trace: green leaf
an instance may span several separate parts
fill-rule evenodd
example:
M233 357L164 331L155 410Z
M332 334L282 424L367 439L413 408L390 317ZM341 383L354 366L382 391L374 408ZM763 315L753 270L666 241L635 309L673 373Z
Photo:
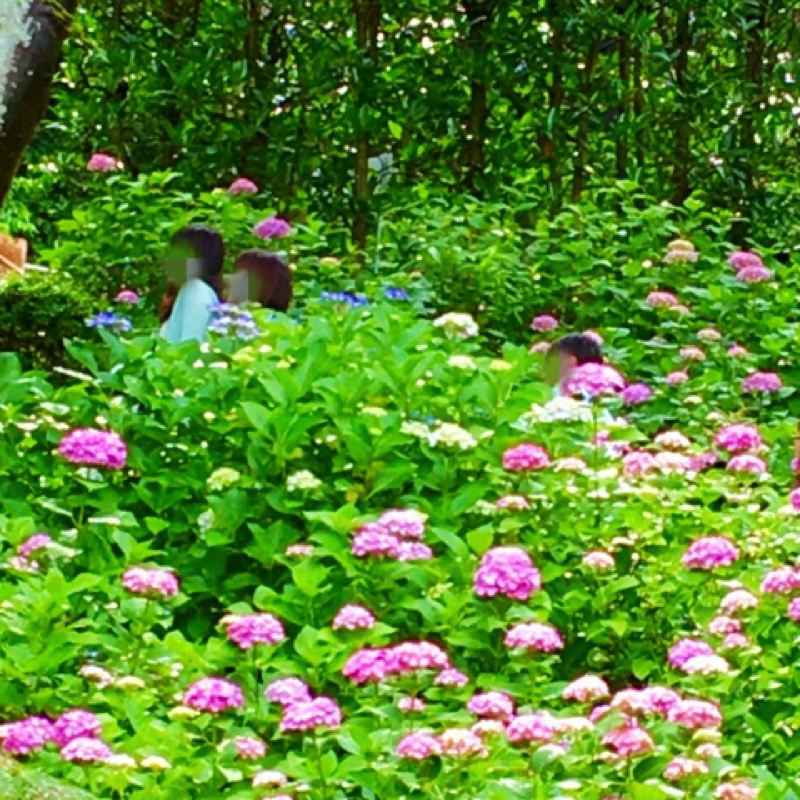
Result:
M494 535L491 527L487 527L475 529L469 532L466 537L470 546L478 555L482 555L491 548L494 539Z
M390 132L395 139L401 139L403 135L403 129L401 125L393 121L388 122Z

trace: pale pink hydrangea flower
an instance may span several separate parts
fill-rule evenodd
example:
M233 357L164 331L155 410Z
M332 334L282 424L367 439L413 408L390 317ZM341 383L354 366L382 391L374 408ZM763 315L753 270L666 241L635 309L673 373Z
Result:
M52 538L47 533L39 533L30 537L18 547L17 554L20 558L27 559L33 553L38 550L47 548L52 542Z
M554 463L554 469L559 472L583 472L587 469L587 465L585 461L578 457L567 457L560 459Z
M755 372L745 378L742 385L745 392L751 392L774 393L779 392L783 385L780 376L774 373L767 373Z
M407 642L396 645L390 649L390 657L389 661L391 674L398 675L403 675L422 670L440 671L450 667L449 657L441 647L432 643L423 641Z
M562 386L562 390L565 395L578 395L593 397L609 394L616 394L624 391L626 385L624 377L612 367L606 364L587 363L575 368L569 378Z
M498 499L496 502L496 507L500 509L504 509L522 511L531 509L530 503L526 497L519 495L508 495Z
M422 732L413 732L403 737L398 744L395 752L398 757L419 761L426 759L430 757L442 754L442 746L439 740L434 736L430 734Z
M63 747L73 740L80 738L96 738L102 730L102 724L94 713L79 709L74 709L63 714L52 725L52 739L59 747Z
M284 678L273 681L265 690L265 696L270 702L274 702L283 705L290 705L294 703L311 701L311 693L307 684L298 678Z
M757 597L749 591L742 589L737 589L728 593L723 599L720 606L721 610L727 614L734 613L743 610L752 609L757 607L759 602Z
M121 469L125 466L127 459L127 448L122 438L114 432L85 428L72 430L61 439L58 450L61 456L72 463L84 466L99 467L105 467L111 469Z
M267 746L262 740L255 737L236 737L228 742L233 745L236 751L238 757L247 760L256 760L264 757L267 751ZM222 744L227 744L227 741Z
M422 712L426 710L427 706L423 699L415 697L404 697L399 699L397 706L401 712L406 713Z
M281 732L305 731L323 727L334 729L340 727L342 720L341 710L334 700L328 697L318 697L310 701L294 703L285 707L280 727Z
M415 510L405 509L397 509L384 512L377 522L390 534L401 539L421 539L425 533L427 515Z
M756 283L769 281L772 277L772 272L767 268L763 266L754 266L750 267L746 267L738 271L736 276L738 281L745 283Z
M211 677L198 680L189 687L184 695L183 701L185 705L198 711L210 713L219 713L231 709L241 708L244 704L244 696L239 686L233 682L219 678Z
M759 794L759 790L748 783L743 781L737 781L735 782L728 782L720 784L715 791L714 797L718 800L757 800Z
M410 541L400 541L397 546L396 551L396 556L397 560L403 562L422 561L431 560L433 557L433 552L430 547L423 543Z
M633 406L642 404L651 399L653 393L649 386L643 383L629 384L623 391L622 396L623 401L626 406Z
M514 703L510 696L502 692L494 691L476 694L469 700L467 707L469 711L477 716L498 719L508 719L514 715L515 709Z
M564 717L553 719L557 734L572 734L585 733L593 731L595 727L593 723L588 719L584 717Z
M626 689L618 692L613 696L611 703L611 707L622 711L629 715L648 714L653 711L651 700L644 690L634 689Z
M248 650L260 644L274 645L286 640L286 634L280 621L271 614L262 613L260 614L234 615L225 618L221 621L226 628L228 639L244 650Z
M691 446L691 441L682 433L678 431L666 431L657 435L654 440L656 445L672 450L684 450Z
M682 668L687 661L692 658L699 655L713 655L714 651L707 643L698 640L690 639L684 639L679 641L670 649L668 658L669 662L673 667Z
M290 557L294 557L303 558L312 556L314 551L312 545L302 544L293 544L286 547L285 554Z
M641 477L658 469L658 463L653 455L645 451L634 451L625 455L622 460L623 470L626 477L633 478Z
M791 620L795 622L800 622L800 598L795 597L791 600L788 609L788 615Z
M253 778L252 784L254 788L267 788L284 786L288 781L288 777L282 772L275 770L265 770L257 773Z
M782 567L775 570L769 571L762 580L761 591L767 594L785 594L800 588L800 571L791 567Z
M685 370L681 370L669 374L666 376L665 381L667 385L672 387L684 384L689 380L688 374Z
M722 723L722 716L718 706L713 703L702 700L690 700L683 700L671 709L667 716L669 721L691 730L703 728L718 728Z
M524 443L513 448L507 449L503 456L503 465L506 470L511 471L531 471L544 469L551 463L548 455L544 448L534 444Z
M592 551L585 554L582 559L582 563L586 566L599 571L603 571L613 569L615 565L614 557L609 553L602 551Z
M469 681L468 677L462 672L453 668L448 668L439 673L435 680L435 684L440 686L461 688L467 685Z
M349 630L364 629L370 629L374 627L376 621L374 615L367 609L361 605L350 604L342 607L337 614L333 621L332 625L333 629L345 629Z
M706 357L704 352L699 347L689 345L691 346L686 346L680 349L680 357L685 360L694 361L703 361Z
M684 454L670 451L663 451L656 454L655 459L657 467L664 473L685 473L691 471L692 459L688 456Z
M547 653L562 649L565 645L561 634L553 627L537 623L522 623L512 627L506 632L505 642L506 646L512 649L532 650Z
M31 717L7 724L2 727L3 750L13 755L27 755L33 751L44 748L53 738L53 727L50 721L42 717Z
M716 454L712 452L708 452L690 456L690 461L689 470L692 472L700 472L715 464L717 462L718 458Z
M71 762L82 763L92 763L103 762L110 758L113 754L108 745L98 739L82 737L74 739L61 749L61 756L63 760Z
M608 732L603 738L603 744L613 749L619 757L628 757L647 754L654 749L654 742L647 732L634 722L629 722L624 725Z
M122 584L125 589L134 594L165 597L171 597L177 595L179 590L179 584L177 576L171 570L162 568L154 568L135 567L127 569L122 578Z
M737 619L723 615L713 618L709 625L709 632L714 635L723 636L733 633L741 633L741 622Z
M755 474L765 474L768 470L765 461L760 457L750 454L740 454L731 458L727 465L727 470L733 472Z
M504 735L506 732L506 723L498 719L481 719L471 727L472 732L479 736L482 740L488 737Z
M763 442L758 430L754 426L745 424L733 424L725 427L716 434L714 441L716 446L731 453L741 453L758 450L762 446Z
M582 703L588 703L610 696L609 688L606 682L602 678L590 675L586 675L571 682L562 692L562 697L566 700L574 701Z
M483 597L492 597L503 594L513 600L527 601L533 593L541 589L541 577L539 571L534 567L528 554L519 547L498 547L485 552L474 578L474 590L477 595Z
M693 542L682 558L682 562L687 568L708 570L730 566L738 560L739 552L735 545L728 538L717 536L712 536L699 539Z
M481 738L474 733L470 729L452 728L444 731L439 737L439 741L443 755L451 757L482 756L486 755L487 751Z
M234 195L246 194L251 195L258 193L258 187L253 181L246 178L241 177L234 180L231 184L228 190L229 194Z
M648 294L646 301L651 307L673 307L678 304L678 300L676 296L670 292L658 291L653 291Z
M698 331L698 336L701 340L706 341L719 341L722 337L720 333L716 329L712 328L705 328Z
M728 263L737 271L745 268L756 267L763 267L763 262L760 256L755 253L744 251L736 251L729 256Z
M704 743L697 747L696 753L699 757L707 759L714 758L721 758L721 751L719 747L712 743Z
M703 762L687 758L682 756L678 756L671 761L665 769L663 774L665 779L671 781L679 781L693 775L708 774L708 765Z
M750 641L747 636L739 633L732 633L725 636L722 645L723 649L742 649L747 647L750 645Z
M749 355L747 349L740 345L734 344L728 349L728 353L730 357L737 358L743 358Z
M550 742L556 736L556 728L555 721L549 713L534 713L517 716L506 727L506 735L509 741L513 743L540 742Z
M658 714L666 717L670 710L680 702L682 698L676 691L668 688L655 686L646 688L641 691L649 707L649 713Z
M399 544L398 539L387 531L384 526L376 523L370 523L359 528L353 538L351 548L354 555L361 557L372 555L385 556L396 558Z
M115 302L131 305L137 305L140 301L139 295L135 291L127 289L123 289L116 295Z
M99 152L92 155L87 164L87 170L94 172L108 172L117 170L119 167L117 160L111 156L101 152Z
M545 315L540 315L534 318L531 324L531 329L541 332L551 331L557 328L559 323L557 319L551 315L543 314Z
M716 655L699 655L687 660L683 666L683 671L690 675L703 674L701 675L722 674L727 674L730 670L730 666L724 658Z

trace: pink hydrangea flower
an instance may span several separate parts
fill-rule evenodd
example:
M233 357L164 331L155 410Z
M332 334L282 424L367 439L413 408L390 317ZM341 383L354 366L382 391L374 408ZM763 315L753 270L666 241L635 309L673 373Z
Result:
M640 691L648 707L648 713L653 714L659 714L666 717L670 710L681 701L681 696L675 691L668 688L655 686L646 688Z
M406 510L393 510L387 511L379 518L378 523L390 534L401 539L421 539L425 533L427 515L414 510L404 509Z
M267 746L262 740L255 737L236 737L229 742L234 746L238 757L247 760L256 760L264 757L267 751Z
M125 304L134 305L138 304L140 301L139 295L133 290L124 289L119 292L115 298L116 302Z
M586 675L571 682L562 692L562 697L567 700L583 703L589 703L602 698L608 697L610 693L608 685L602 678L590 675Z
M633 478L641 477L658 469L658 463L653 455L645 451L634 451L625 455L622 460L623 470L626 477Z
M689 729L710 728L718 728L722 723L722 716L718 706L710 702L701 700L682 700L670 710L667 716L669 721Z
M592 551L585 554L582 559L582 563L586 566L599 571L603 571L613 569L615 565L614 557L609 553L602 551Z
M713 635L724 636L729 634L741 632L741 622L735 618L723 615L719 615L711 620L709 624L709 632Z
M756 283L769 281L772 277L772 272L767 268L763 266L744 267L738 271L736 276L738 281L745 283Z
M352 541L351 548L353 554L359 557L365 557L370 555L385 556L396 558L398 553L399 543L398 539L387 531L384 526L375 523L365 525L358 529Z
M106 743L94 738L75 738L61 749L61 756L63 760L72 762L83 763L94 763L106 761L113 753Z
M341 710L333 699L326 697L319 697L307 702L298 702L285 707L283 718L280 724L281 732L305 731L323 727L334 729L340 727L342 720Z
M790 603L788 609L788 615L791 620L795 622L800 622L800 598L793 598Z
M87 164L87 170L94 172L106 172L118 170L118 161L111 156L101 152L92 155Z
M672 450L684 450L691 446L691 442L685 435L678 431L666 431L659 434L655 437L655 444L661 447Z
M789 500L792 508L796 511L800 511L800 488L795 488L790 494Z
M454 728L444 731L439 737L439 742L441 746L443 755L451 757L485 756L487 751L481 738L470 729Z
M435 680L436 685L448 687L463 687L467 685L469 681L468 677L462 672L453 668L448 668L439 673Z
M560 633L553 627L537 623L522 623L512 627L506 632L505 642L506 646L513 649L535 650L540 652L549 653L563 648L564 642Z
M367 609L362 606L353 604L343 606L339 611L333 621L332 626L335 629L345 629L349 630L364 629L370 629L374 627L376 621L374 615Z
M704 743L697 747L696 752L698 756L705 759L716 758L721 758L721 751L719 747L712 743Z
M364 648L351 655L343 669L343 675L357 685L369 682L379 682L385 679L391 673L393 665L391 652L384 648Z
M485 552L474 578L474 590L477 595L483 597L492 597L502 595L522 602L526 601L541 588L541 577L539 571L534 567L530 558L525 551L517 547L498 547Z
M587 465L585 461L578 457L565 457L555 462L554 467L555 471L574 472L583 472L587 469Z
M515 709L513 700L506 693L495 691L488 691L490 692L475 694L468 702L467 709L472 713L478 716L496 719L508 719L514 715Z
M721 602L720 609L727 614L731 614L743 610L756 608L758 605L758 598L749 591L742 589L737 589L728 593Z
M46 548L52 543L52 539L47 533L39 533L30 537L17 548L17 555L21 558L27 559L33 553L38 550Z
M709 570L729 566L736 562L739 556L739 552L735 545L728 539L724 537L714 536L699 539L692 543L682 558L682 564L691 569L702 569Z
M757 800L759 795L759 790L748 783L743 781L721 783L715 791L714 797L718 800Z
M248 650L260 644L275 645L285 640L286 636L283 626L277 618L270 614L264 613L260 614L236 615L223 619L227 634L229 640L244 650Z
M506 723L498 719L482 719L471 726L471 731L483 740L489 737L496 736L505 735L506 731Z
M677 386L686 383L689 379L688 373L684 370L680 370L667 375L665 379L666 384L671 387Z
M692 775L707 774L709 770L707 765L704 762L691 759L682 756L678 756L671 761L665 769L663 774L665 779L671 781L679 781Z
M729 256L728 262L737 272L743 268L756 267L763 267L763 261L757 254L745 251L736 251Z
M782 567L775 570L769 571L765 576L760 587L762 592L766 594L784 594L797 590L800 586L800 571L791 567Z
M397 546L396 553L397 560L403 562L422 561L431 560L433 557L432 549L423 543L408 541L400 541Z
M288 557L303 558L309 557L313 555L314 550L312 545L302 544L294 544L286 547L285 553Z
M673 294L668 292L658 291L653 291L648 294L646 301L651 307L673 307L678 304L678 298Z
M698 333L698 338L704 341L719 341L722 337L720 333L716 329L712 328L703 328Z
M716 434L714 441L716 446L731 453L740 453L757 450L762 446L763 442L758 430L754 426L745 424L734 424L725 427Z
M530 503L526 497L519 495L508 495L498 499L496 502L496 507L500 509L519 510L519 511L531 509Z
M270 702L274 702L283 705L289 705L301 702L307 702L311 700L311 693L307 684L301 680L296 678L284 678L275 680L269 685L265 691L265 696Z
M541 332L551 331L557 328L559 323L555 317L546 314L544 315L540 315L534 318L531 325L531 329Z
M119 435L112 432L94 429L75 429L66 434L59 443L59 454L68 461L82 466L103 467L111 469L121 469L125 466L127 459L127 448L125 443Z
M189 687L185 693L183 700L185 705L196 710L209 713L219 713L231 709L241 708L244 704L244 696L239 686L233 682L220 678L210 677L198 680Z
M123 574L122 581L123 587L133 594L158 596L166 598L177 595L179 590L179 582L175 573L168 569L156 568L132 567Z
M654 742L647 732L634 722L629 722L624 725L608 732L603 738L603 744L613 749L619 757L628 757L647 754L654 749Z
M61 715L52 725L52 739L59 747L63 747L75 739L82 738L96 738L102 730L102 724L94 713L79 709L75 709Z
M246 194L251 195L255 194L259 191L257 185L249 179L240 177L232 182L228 190L229 194L234 195Z
M715 464L717 462L718 458L716 454L712 452L707 452L690 456L689 470L692 472L700 472Z
M53 728L50 721L42 717L31 717L2 726L2 746L4 751L13 755L27 755L33 751L45 747L53 737Z
M643 383L629 384L623 391L622 396L623 401L626 406L633 406L642 404L651 399L653 393L649 386Z
M706 357L704 352L699 348L695 346L686 346L680 349L680 357L685 360L696 361L703 361Z
M759 475L767 473L768 470L765 461L760 457L750 454L739 454L730 459L727 465L726 469L731 472L755 474Z
M726 635L721 646L725 649L740 649L748 647L750 644L750 640L745 635L738 633L731 633Z
M442 746L439 740L434 736L430 734L422 732L414 732L404 736L398 744L395 752L398 757L419 761L442 754Z
M746 392L751 392L774 393L779 391L782 387L781 377L774 373L766 373L756 372L746 377L743 382L743 390Z
M398 700L397 706L400 711L404 713L411 713L422 712L427 709L427 705L422 698L414 697L403 697Z
M730 670L730 666L724 658L716 655L698 655L687 660L683 666L683 671L691 675L699 674L703 675L722 674L727 674Z
M258 237L265 240L269 239L286 237L291 234L292 229L288 222L276 216L273 216L258 223L254 228L254 234Z
M540 742L550 742L556 736L556 728L555 721L548 713L534 713L517 716L509 723L506 729L506 735L509 741L513 743Z
M690 639L684 639L677 642L669 651L669 662L673 667L682 668L687 661L692 658L699 655L713 655L714 651L707 643L698 640Z
M548 353L551 347L550 343L546 342L539 342L533 344L530 349L531 353L543 355Z
M730 357L737 358L743 358L749 355L747 349L740 345L734 344L728 349L728 353Z
M513 448L507 449L503 456L503 465L506 470L513 471L531 471L544 469L549 465L550 461L549 457L546 451L540 446L528 443L524 443Z
M611 366L604 364L586 363L574 369L568 380L564 382L562 389L565 395L579 395L593 397L609 394L616 394L622 392L625 388L625 380L621 374Z
M285 773L275 770L265 770L257 773L253 778L252 784L254 788L273 787L280 787L286 785L289 780ZM272 800L278 800L278 797L272 797ZM286 798L285 794L283 797Z
M647 693L643 690L633 689L627 689L619 691L615 694L610 705L614 709L618 709L629 715L646 714L650 714L653 710L651 700Z
M396 645L390 649L390 673L396 675L403 675L419 671L431 670L437 672L450 667L449 657L441 647L432 643L423 641L407 642Z

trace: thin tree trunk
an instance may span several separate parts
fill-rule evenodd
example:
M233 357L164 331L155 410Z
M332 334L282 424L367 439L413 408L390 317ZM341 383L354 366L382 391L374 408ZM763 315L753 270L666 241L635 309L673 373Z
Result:
M634 93L634 111L636 119L636 154L637 166L640 173L639 178L640 183L644 185L644 177L646 169L646 131L644 126L645 106L645 100L644 89L642 85L643 78L642 65L643 59L641 42L636 41L633 52L633 78L635 86Z
M549 177L551 197L551 211L556 212L561 205L563 178L561 155L562 128L560 119L564 100L563 65L565 50L564 36L559 15L559 0L547 0L547 18L552 34L551 80L549 90L549 106L547 124L547 132L543 139L542 147L543 153L549 164Z
M33 0L28 12L32 33L28 45L18 48L8 77L5 101L6 107L5 115L0 121L0 206L8 195L14 176L22 162L26 150L46 113L55 75L59 66L63 44L68 35L77 0L62 0L57 7L42 0Z
M357 23L356 31L360 60L359 67L356 71L358 82L356 90L360 108L368 107L373 89L373 80L377 65L378 52L377 41L381 16L380 0L352 0ZM368 130L359 122L356 143L354 170L355 212L353 222L353 239L358 251L361 264L365 264L365 251L367 247L369 211L371 195L369 176L370 139Z
M678 13L676 37L676 46L677 52L675 78L679 106L676 132L673 177L673 203L680 206L690 194L691 122L693 111L690 106L688 69L691 44L691 12L686 1Z
M620 95L618 127L616 146L616 164L617 178L621 180L627 178L628 164L628 129L630 125L630 38L627 32L623 31L620 37L618 55L619 59L619 69Z
M488 67L487 60L489 45L489 36L495 4L484 0L473 0L464 4L470 26L469 39L469 53L472 73L470 107L467 123L468 140L465 154L468 173L468 184L472 190L476 189L479 175L483 172L485 161L485 150L486 128L489 114L488 107L489 83L487 77Z
M591 43L582 81L581 96L582 107L580 113L576 143L577 154L574 167L571 197L572 202L578 202L581 198L585 186L586 168L588 152L588 143L589 125L591 113L593 80L599 54L599 46L600 40L598 36Z

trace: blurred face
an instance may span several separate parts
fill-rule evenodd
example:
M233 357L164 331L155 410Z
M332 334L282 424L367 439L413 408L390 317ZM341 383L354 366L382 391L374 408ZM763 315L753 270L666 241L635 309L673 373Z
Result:
M233 274L230 280L228 294L230 303L240 304L258 302L260 296L261 288L260 282L254 274L246 270L239 270Z
M202 275L202 261L196 257L191 248L181 242L171 246L167 256L165 264L167 277L172 284L180 286L189 281L198 278Z
M577 359L573 356L560 350L553 350L548 357L545 366L545 379L549 386L554 386L559 385L569 379L577 364Z

